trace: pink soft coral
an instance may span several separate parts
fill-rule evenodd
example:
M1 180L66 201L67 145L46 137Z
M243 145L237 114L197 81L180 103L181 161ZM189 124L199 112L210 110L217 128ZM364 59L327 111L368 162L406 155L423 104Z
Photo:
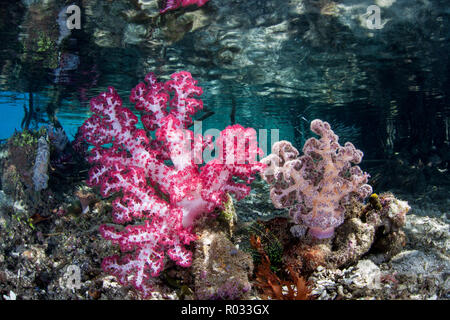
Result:
M160 10L160 13L164 13L171 10L174 10L180 7L180 6L185 7L189 6L190 5L197 4L198 7L200 7L207 3L210 0L166 0L164 9Z
M316 238L328 238L332 236L336 227L344 222L344 207L352 194L356 194L363 198L367 197L373 190L367 183L369 175L365 173L357 166L351 166L361 162L363 155L361 151L356 149L352 143L348 142L343 146L338 145L338 137L331 129L328 123L317 119L311 122L311 130L321 136L320 140L311 137L305 144L303 150L304 155L298 158L299 152L287 141L281 141L274 144L272 148L272 153L260 161L268 166L263 173L263 178L272 185L271 190L271 199L276 208L291 207L290 213L296 223L309 229L309 234Z
M88 160L95 165L90 171L88 185L99 186L103 197L116 196L112 204L114 222L122 224L142 219L142 224L130 224L120 231L114 227L104 225L99 229L103 237L119 245L122 252L128 252L124 257L114 256L104 259L102 266L105 271L115 275L122 284L132 284L147 296L151 293L150 276L157 276L164 267L165 251L178 265L186 267L191 264L192 253L184 248L197 237L192 232L193 222L199 215L212 212L216 208L221 207L227 198L226 193L234 193L239 200L251 191L248 185L232 181L234 175L250 184L254 174L264 167L256 161L256 155L262 152L257 146L255 130L237 125L231 126L222 131L216 142L219 148L218 157L200 168L202 152L206 146L211 147L211 138L195 137L193 132L185 129L193 122L190 116L203 107L202 100L194 99L194 95L202 95L202 90L188 72L180 72L172 75L171 79L165 83L159 83L152 72L145 77L146 83L140 83L131 91L130 100L136 104L135 108L141 112L141 121L145 129L137 129L138 118L128 108L122 107L122 102L114 88L109 87L108 91L91 100L91 110L94 114L81 127L82 137L93 146ZM148 132L155 130L156 139L151 139Z

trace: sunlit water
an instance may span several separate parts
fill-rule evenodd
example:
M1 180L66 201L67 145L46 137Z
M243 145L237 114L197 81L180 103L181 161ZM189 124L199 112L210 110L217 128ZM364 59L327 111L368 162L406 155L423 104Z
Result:
M202 88L205 110L195 116L202 119L203 131L212 128L220 129L235 123L260 129L279 129L279 139L292 141L299 149L310 135L309 124L315 117L328 121L342 142L351 141L365 153L362 167L372 174L372 182L378 191L391 190L404 192L410 200L421 199L425 202L440 203L437 214L448 213L449 185L448 164L450 160L449 131L449 79L450 69L448 59L449 35L448 12L428 12L436 16L435 25L402 27L386 25L385 30L359 39L347 28L314 22L330 17L302 16L289 20L289 32L280 33L281 40L272 38L262 41L254 29L239 25L237 32L248 31L247 46L252 47L261 42L261 51L255 50L245 56L252 61L239 68L239 52L229 64L210 59L211 52L220 56L225 50L208 44L208 28L189 33L176 42L162 43L164 50L153 50L152 41L104 47L93 39L94 29L83 29L62 43L55 43L58 33L54 8L45 9L26 1L18 9L10 5L3 8L2 17L13 14L15 19L1 24L0 79L0 139L7 139L14 131L28 127L34 130L48 122L53 113L72 140L78 128L89 116L89 100L110 86L116 87L126 106L130 90L151 70L165 80L175 71L189 70ZM239 14L250 16L256 26L258 18L251 15L251 8L243 7ZM308 38L314 27L321 28L313 40ZM406 169L403 173L396 170L399 163ZM224 37L233 32L231 26ZM434 214L425 207L425 214ZM264 15L271 13L261 9Z

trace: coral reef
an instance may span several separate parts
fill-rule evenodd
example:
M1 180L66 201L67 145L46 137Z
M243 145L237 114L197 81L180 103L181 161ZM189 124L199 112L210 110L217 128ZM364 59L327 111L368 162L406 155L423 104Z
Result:
M48 184L49 174L48 168L49 166L50 146L46 140L45 131L35 131L23 130L25 131L15 133L4 146L8 156L0 162L2 168L1 173L1 188L10 199L14 203L22 207L41 213L47 211L48 205L54 200L47 197L52 193L47 188Z
M0 300L59 299L140 299L141 279L148 299L295 299L450 299L450 174L450 130L448 114L449 76L447 58L450 31L448 1L342 0L220 0L85 0L72 2L81 8L82 29L67 30L67 1L56 0L1 1L0 26L2 44L0 104L5 115L0 132ZM123 108L115 90L99 90L108 82L122 88L151 71L169 75L179 70L191 70L209 84L208 108L194 115L217 127L238 120L249 126L279 129L279 135L293 144L279 142L271 184L258 179L248 197L237 201L229 193L245 196L256 166L226 166L220 160L205 166L197 161L210 140L187 131L194 112L201 108L201 101L194 99L201 91L186 73L160 84L152 75L132 92L130 110ZM364 170L370 172L372 190L394 192L373 194L365 184L368 176L355 167L362 154L352 146L337 146L337 137L320 121L314 125L322 137L313 139L303 156L299 147L306 141L305 122L324 115L342 141L355 141L365 154ZM89 126L71 146L60 125L72 128L89 117L80 107L100 91L108 91L93 101L95 111ZM254 136L252 131L236 126L227 128L218 142L234 147L235 135ZM382 12L375 19L377 31L371 28L369 8L375 4ZM94 165L89 186L85 186L88 155ZM48 121L59 129L30 130ZM273 196L282 208L275 210L268 194L271 187ZM342 149L347 164L334 162ZM6 141L5 136L20 126L22 130ZM78 282L70 276L75 267L80 270ZM245 154L237 143L236 155ZM215 153L223 161L230 155ZM86 143L86 136L99 144ZM255 251L246 251L250 241Z
M102 264L104 270L116 276L122 284L132 284L147 297L151 292L151 277L158 276L164 266L165 253L180 266L191 266L192 253L183 247L197 238L192 231L194 220L200 215L210 213L216 208L221 208L227 200L227 192L234 194L239 201L251 191L247 184L253 180L253 176L265 166L256 161L256 155L262 152L257 146L255 129L236 125L230 126L223 130L215 142L218 149L216 158L200 167L202 152L207 147L212 147L211 138L194 137L193 132L186 129L192 122L191 116L203 107L202 101L195 99L193 95L202 95L202 90L189 72L182 71L171 76L171 80L164 83L158 82L154 74L150 73L145 77L146 83L140 83L131 91L130 100L141 113L141 121L145 129L136 129L138 119L128 108L122 107L122 102L115 89L109 86L108 91L91 100L91 110L94 114L81 126L82 138L94 146L88 159L94 165L90 171L88 185L99 186L103 197L116 196L113 202L113 222L123 224L141 220L142 224L129 224L123 231L104 224L100 229L102 236L116 244L127 254L122 258L116 255L105 258ZM150 139L147 134L154 130L156 139ZM233 182L233 177L241 178L243 183Z
M64 191L68 190L73 183L77 183L85 179L85 175L81 173L86 167L85 161L78 156L67 142L67 138L62 128L56 131L61 138L55 138L53 128L48 126L44 126L37 130L25 130L15 133L2 148L8 156L0 160L1 187L5 194L10 197L12 202L30 211L30 216L37 214L46 217L51 214L58 201L62 201ZM64 145L63 151L59 148Z
M208 225L202 226L202 230L198 232L199 239L195 244L194 260L192 266L192 273L194 274L195 298L203 300L229 300L244 299L248 298L251 288L250 278L253 272L253 263L251 255L240 250L228 239L226 233L220 229L217 223L209 223Z
M441 219L417 216L410 214L403 229L408 237L406 245L401 252L397 253L388 261L382 262L377 252L367 254L364 260L360 260L357 265L351 266L344 269L317 267L309 278L313 285L313 293L316 298L321 300L340 299L425 299L433 300L440 299L450 299L450 286L448 275L450 270L449 241L449 233L448 224Z
M359 166L351 166L361 162L363 153L355 148L352 143L348 142L343 146L338 145L338 137L331 129L329 124L317 119L311 122L311 131L321 136L320 140L313 138L308 139L303 148L304 155L300 157L298 151L288 141L281 141L274 144L272 148L272 153L260 161L268 166L262 173L262 177L272 185L270 196L276 208L291 207L290 214L297 224L307 227L311 236L319 239L330 238L334 233L335 228L342 224L344 220L344 205L349 202L351 195L358 194L362 200L372 192L372 188L366 184L369 176L367 173L363 173ZM300 235L304 233L297 230Z
M256 269L255 275L257 286L263 291L262 296L267 299L267 298L281 300L308 300L310 297L310 291L309 284L289 266L288 267L289 274L292 279L291 281L281 280L273 270L272 272L271 260L264 250L259 237L252 235L250 241L253 248L258 252L261 257L261 262Z
M293 266L296 271L309 272L320 266L332 269L346 267L356 263L365 255L369 253L377 257L379 262L387 261L402 250L406 243L406 237L403 229L406 222L406 215L410 208L406 202L396 199L391 193L386 193L379 196L381 208L371 203L364 205L354 198L346 207L344 223L336 229L336 235L331 239L320 240L309 238L300 239L292 237L284 242L285 250L283 260L286 265ZM280 229L289 228L292 224L285 220L285 224L278 223L274 225L269 222L265 224L270 228L274 226Z
M27 130L15 133L8 141L5 146L6 151L8 156L2 162L3 167L2 184L2 188L6 193L14 198L18 198L23 197L24 189L33 189L32 170L36 155L38 138L34 133Z
M102 257L105 253L112 253L109 243L98 236L98 225L106 222L107 218L105 211L108 206L104 203L100 203L87 214L51 214L48 218L30 223L28 211L14 206L9 199L2 199L0 190L0 233L2 237L0 244L0 297L13 290L19 300L60 299L71 300L78 299L125 299L138 298L138 294L128 289L123 289L112 277L103 273L100 267ZM70 286L74 280L73 275L69 271L69 267L78 267L80 272L79 286ZM63 207L68 206L72 197L70 193L56 204Z

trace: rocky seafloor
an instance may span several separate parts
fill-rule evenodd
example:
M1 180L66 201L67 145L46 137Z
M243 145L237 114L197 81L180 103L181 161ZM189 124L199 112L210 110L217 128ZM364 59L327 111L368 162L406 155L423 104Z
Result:
M2 189L0 193L0 299L91 299L95 300L124 299L141 299L139 293L134 288L121 286L114 277L102 272L101 259L119 250L99 235L98 228L101 224L111 223L110 199L101 199L97 192L85 186L83 179L68 179L64 186L60 183L63 175L56 165L50 173L49 187L38 195L27 188L23 173L11 164L11 144L2 146ZM447 213L432 217L415 214L414 205L407 215L402 229L405 235L401 249L395 249L392 255L381 254L371 249L357 254L342 265L322 264L315 265L304 262L302 268L310 270L302 274L309 286L311 299L450 299L449 263L450 241ZM165 270L154 282L153 299L266 299L256 283L255 271L257 266L246 243L245 231L258 220L267 225L281 225L283 229L273 230L273 234L281 233L290 234L284 227L289 224L286 210L274 210L268 196L269 187L260 180L255 180L251 195L239 202L235 202L233 228L223 218L199 220L197 232L199 238L190 248L194 254L194 262L190 268L182 268L168 262Z

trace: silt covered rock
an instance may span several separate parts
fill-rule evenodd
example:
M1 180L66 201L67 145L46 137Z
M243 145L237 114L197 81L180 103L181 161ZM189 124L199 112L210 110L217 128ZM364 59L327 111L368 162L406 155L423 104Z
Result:
M195 279L195 295L197 299L213 299L224 300L245 299L251 288L249 278L252 274L253 270L253 263L251 255L240 250L227 238L226 233L218 229L216 223L216 227L208 227L198 233L199 239L196 243L192 268Z
M386 193L379 196L372 195L367 205L353 199L346 209L344 223L336 229L335 237L328 239L314 239L307 235L300 238L293 238L285 239L284 248L284 263L293 267L300 272L307 272L315 270L319 265L328 268L338 268L347 267L356 263L366 254L371 253L375 254L380 262L388 260L402 250L406 243L406 236L402 229L406 222L406 214L410 208L406 202L396 199L391 193ZM286 220L283 229L290 230L290 223ZM267 225L270 229L270 221Z

